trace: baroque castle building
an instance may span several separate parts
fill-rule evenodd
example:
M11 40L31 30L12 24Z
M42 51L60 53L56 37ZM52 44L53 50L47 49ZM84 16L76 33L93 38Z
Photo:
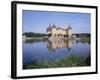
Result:
M53 25L49 25L49 27L48 27L46 32L48 36L49 35L52 37L68 37L68 38L72 37L72 29L70 25L65 29L57 26L54 24Z

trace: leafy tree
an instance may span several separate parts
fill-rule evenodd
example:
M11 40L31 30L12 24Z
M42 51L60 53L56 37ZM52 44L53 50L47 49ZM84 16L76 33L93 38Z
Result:
M43 37L47 35L43 33L38 33L30 32L27 32L23 33L23 36L30 37Z

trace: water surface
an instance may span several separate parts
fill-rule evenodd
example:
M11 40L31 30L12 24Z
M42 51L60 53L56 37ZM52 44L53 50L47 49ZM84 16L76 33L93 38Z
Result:
M60 67L67 67L82 66L90 66L90 43L86 42L74 41L74 40L58 41L51 41L47 40L43 41L35 41L33 40L29 41L25 40L27 41L23 41L23 69L28 69L41 68L45 68ZM75 61L79 63L77 63L73 62ZM71 57L71 56L75 56L75 57ZM76 57L77 55L79 57ZM65 57L66 59L66 60L64 59ZM63 60L62 62L60 61Z

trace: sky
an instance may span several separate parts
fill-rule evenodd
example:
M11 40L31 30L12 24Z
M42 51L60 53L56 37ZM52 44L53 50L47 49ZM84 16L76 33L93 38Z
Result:
M90 29L91 25L90 26L91 22L90 24L91 20L90 22L91 18L90 20L91 16L90 13L84 13L68 12L57 12L51 11L53 12L49 11L41 11L27 10L23 10L22 15L22 21L23 33L25 32L29 32L42 33L46 33L46 30L50 23L52 25L54 24L62 28L67 28L69 24L72 28L74 34L75 33L90 33Z

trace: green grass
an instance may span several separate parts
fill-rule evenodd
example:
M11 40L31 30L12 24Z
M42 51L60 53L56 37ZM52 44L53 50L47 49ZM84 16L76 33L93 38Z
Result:
M90 44L91 40L91 37L87 37L83 38L81 37L77 37L76 40L77 41L81 42L86 43L86 42Z
M85 66L89 66L90 64L90 59L89 58L87 59L86 60L79 56L71 55L73 56L65 57L65 58L61 60L57 60L53 62L51 61L46 61L46 60L41 63L35 64L31 64L33 63L25 65L24 68L25 69L30 69L43 68L51 68L64 67L72 67Z

